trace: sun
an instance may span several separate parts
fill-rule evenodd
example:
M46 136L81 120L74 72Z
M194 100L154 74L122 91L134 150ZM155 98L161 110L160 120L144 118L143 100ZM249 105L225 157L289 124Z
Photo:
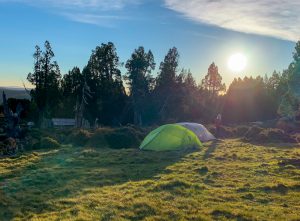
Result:
M235 72L240 72L244 70L246 68L247 64L247 59L245 55L241 53L238 53L231 55L229 59L228 60L228 65L229 69Z

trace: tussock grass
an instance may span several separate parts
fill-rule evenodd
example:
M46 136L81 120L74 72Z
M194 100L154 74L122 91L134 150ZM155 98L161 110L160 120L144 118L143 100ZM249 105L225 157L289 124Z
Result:
M136 149L110 149L104 148L69 146L39 150L10 158L0 158L0 220L244 220L297 220L300 216L299 208L300 194L300 172L297 159L300 155L300 148L296 144L264 145L246 143L237 139L226 140L208 143L201 149L166 152L157 152L140 151Z

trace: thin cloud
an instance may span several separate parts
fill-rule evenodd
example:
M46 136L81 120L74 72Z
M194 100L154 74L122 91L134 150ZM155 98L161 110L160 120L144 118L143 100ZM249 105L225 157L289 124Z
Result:
M4 3L11 2L24 4L36 7L44 8L67 18L68 19L76 22L85 23L108 27L114 27L115 22L126 19L128 18L122 15L121 15L124 9L129 6L138 5L140 2L140 0L81 0L0 0L0 3ZM110 15L106 14L110 13Z
M91 24L99 26L112 28L115 27L115 23L119 21L128 19L129 18L119 16L105 15L88 14L80 13L72 14L74 13L65 13L62 15L73 21L82 23Z
M132 4L138 4L140 0L112 0L114 1L108 0L0 0L0 4L2 2L13 2L26 4L39 7L41 6L50 7L54 7L62 9L76 9L81 10L79 9L98 10L104 11L111 10L117 10L122 9L126 6Z
M195 21L236 31L273 37L287 40L296 41L300 39L300 31L299 27L300 21L300 0L262 0L258 1L248 0L191 0L187 1L177 0L164 0L165 6L168 8L180 13L186 17Z

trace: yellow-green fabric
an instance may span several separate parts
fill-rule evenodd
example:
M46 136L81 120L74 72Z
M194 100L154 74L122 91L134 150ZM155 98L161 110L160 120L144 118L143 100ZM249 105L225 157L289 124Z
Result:
M174 124L167 124L169 125L164 125L154 130L147 135L140 146L140 149L147 150L159 151L174 150L192 147L200 147L201 143L196 135L191 131L182 126Z

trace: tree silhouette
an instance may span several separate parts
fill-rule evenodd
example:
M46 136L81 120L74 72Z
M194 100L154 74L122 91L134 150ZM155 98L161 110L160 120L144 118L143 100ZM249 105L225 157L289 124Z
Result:
M287 86L286 88L287 90L285 94L282 98L282 100L278 111L281 115L288 116L295 119L296 116L300 114L300 40L296 45L294 54L293 55L294 60L286 71L287 72L286 77L287 75Z
M214 97L218 95L220 92L224 92L226 91L226 87L224 83L222 85L222 78L220 74L219 75L218 67L214 64L216 63L213 63L209 66L207 75L205 77L202 81L202 86L204 89L209 91Z
M168 52L163 61L160 65L160 71L156 79L156 85L155 89L156 103L158 105L158 109L160 120L164 122L168 119L165 118L172 118L172 114L176 107L176 102L178 104L178 96L179 94L175 91L179 88L176 87L177 83L177 73L179 58L179 54L177 48L173 46Z
M110 42L106 44L102 44L93 50L87 66L83 69L83 74L90 89L92 93L87 105L88 115L87 117L92 125L97 118L100 123L107 125L114 123L119 123L119 119L123 109L125 105L126 94L121 75L119 59L114 44Z
M151 75L151 71L155 69L155 64L153 55L151 51L145 52L145 50L142 46L137 49L135 49L131 57L126 63L125 67L127 68L127 73L125 79L129 87L130 92L130 96L133 108L134 116L134 125L143 125L143 118L142 120L144 110L144 106L147 102L146 99L149 98L149 95L153 87L153 79Z
M45 124L45 119L50 118L58 105L60 97L59 87L61 76L60 72L59 67L56 61L52 61L55 56L50 44L47 40L44 45L45 51L41 51L40 47L36 45L36 50L33 56L35 61L34 65L34 69L33 73L28 74L27 78L30 83L36 87L31 90L31 95L34 102L36 103L38 111L37 118L36 120L39 126L47 126L42 124Z

